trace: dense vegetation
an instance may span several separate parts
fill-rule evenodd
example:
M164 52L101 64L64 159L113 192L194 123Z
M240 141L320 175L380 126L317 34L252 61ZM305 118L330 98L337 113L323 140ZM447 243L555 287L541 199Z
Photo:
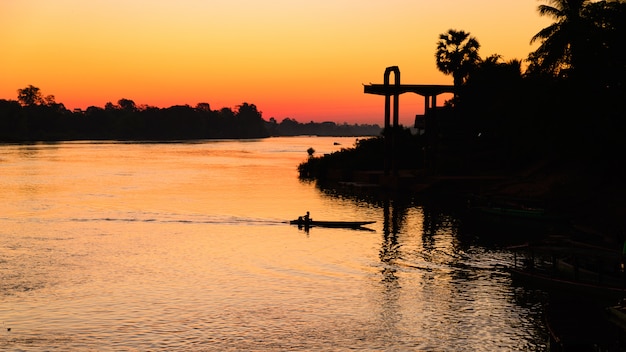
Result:
M233 138L262 138L272 136L284 136L310 134L338 136L363 135L378 135L381 129L375 125L338 125L332 122L303 124L288 118L279 123L273 117L269 122L264 120L254 104L243 103L234 110L227 108L212 111L208 103L201 103L194 107L186 105L161 108L146 106L138 106L130 99L120 99L117 104L107 103L104 108L92 106L84 110L69 111L62 103L57 103L53 95L43 96L38 88L31 85L18 91L18 100L0 100L0 142L80 140L175 140Z
M519 170L534 164L550 160L593 168L614 181L626 175L626 170L620 157L626 150L626 57L623 50L626 36L626 2L620 1L550 0L548 5L540 5L538 9L541 15L551 16L555 22L535 35L530 41L541 43L537 50L528 55L526 70L522 69L523 61L515 59L505 63L497 53L483 59L479 54L480 42L465 31L450 30L439 37L435 56L439 70L453 76L457 93L443 108L439 108L424 134L414 135L403 133L397 144L413 146L403 165L414 168L423 168L427 162L440 174L473 174ZM369 162L375 162L380 170L383 164L381 153L370 151L362 141L355 149L342 151L352 157L330 156L312 159L300 167L303 177L321 177L327 169L345 169L349 167L367 170L373 167L366 162L356 166L354 162L347 163L344 159L363 160L357 156L359 149L374 156ZM429 155L423 151L432 151L432 159L424 160Z
M226 109L213 111L202 105L195 108L187 106L174 106L162 109L153 107L137 108L131 100L121 99L117 105L107 104L105 108L90 107L85 111L68 111L60 104L21 104L16 101L0 101L0 141L48 141L81 139L94 140L110 139L129 140L166 140L216 138L255 138L268 136L264 123L254 105L242 104L237 111Z
M317 157L311 154L308 160L298 166L300 177L306 179L316 179L324 181L329 175L328 170L341 172L339 177L343 179L350 179L352 171L357 170L369 171L380 170L384 162L384 139L381 135L373 138L360 139L356 141L356 145L351 148L344 148L337 152ZM415 151L421 148L422 140L411 134L410 130L406 129L398 132L397 145L398 152L396 156L399 168L406 169L416 169L422 167L423 159L419 156L415 157Z
M327 122L317 123L312 121L307 123L301 123L294 119L288 118L283 119L279 124L274 118L270 118L266 126L271 136L291 136L306 135L329 136L378 136L382 131L381 126L374 124L356 124L350 125L346 123L342 124L337 124L333 122Z

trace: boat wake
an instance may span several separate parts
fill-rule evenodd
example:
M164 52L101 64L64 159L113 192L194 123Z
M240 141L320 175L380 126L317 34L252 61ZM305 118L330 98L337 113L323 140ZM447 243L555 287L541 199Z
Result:
M285 220L229 216L222 216L178 214L140 214L133 216L115 216L105 217L83 218L73 218L69 221L76 222L125 222L130 223L134 222L143 223L166 223L189 224L206 224L223 225L246 226L262 226L285 225Z

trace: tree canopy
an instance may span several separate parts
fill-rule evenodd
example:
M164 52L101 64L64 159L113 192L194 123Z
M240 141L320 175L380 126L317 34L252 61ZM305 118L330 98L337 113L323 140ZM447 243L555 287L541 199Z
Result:
M9 142L76 140L176 140L230 138L262 138L270 136L308 134L346 136L379 135L380 127L376 125L337 125L331 122L302 124L286 117L281 124L271 117L269 122L264 120L256 105L245 102L233 109L226 107L219 110L212 110L209 103L198 103L195 108L188 105L183 105L160 108L136 104L133 100L125 98L119 99L117 103L107 102L104 107L91 106L84 110L68 111L63 104L56 103L53 95L42 96L40 88L30 85L18 91L18 101L0 100L0 142Z
M39 88L32 86L34 85L30 85L22 89L18 89L18 98L17 98L21 105L26 106L30 106L34 105L43 104L44 100Z
M481 60L478 53L480 45L476 38L470 36L468 32L450 29L446 33L440 34L437 44L437 50L435 55L436 59L437 68L445 74L452 74L455 86L459 86L464 82L468 75Z
M518 165L550 155L587 161L603 159L609 153L626 153L626 143L622 137L626 132L626 57L623 46L626 35L626 2L615 0L598 1L580 0L546 0L544 4L538 6L538 14L552 17L555 21L529 39L540 44L536 51L529 54L525 72L522 59L504 61L498 53L482 59L479 53L479 41L464 30L450 30L439 35L435 55L437 67L444 73L452 75L457 88L454 98L446 103L446 107L437 109L436 117L429 123L427 135L437 136L437 146L444 146L445 156L440 155L440 165L444 164L444 159L458 161L457 165L479 164L476 160L469 164L469 154L482 155L485 164Z
M586 85L595 85L599 87L610 85L623 85L626 77L626 55L623 50L626 33L626 1L612 0L593 2L589 0L546 0L547 4L539 5L538 11L541 16L551 17L555 22L542 29L531 38L531 43L539 42L540 46L529 55L529 73L547 74L565 78L572 78Z

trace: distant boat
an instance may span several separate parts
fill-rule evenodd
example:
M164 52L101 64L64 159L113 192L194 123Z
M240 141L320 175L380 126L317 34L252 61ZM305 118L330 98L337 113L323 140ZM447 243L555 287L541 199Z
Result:
M538 220L556 220L563 219L563 216L549 212L546 208L540 205L538 201L511 198L491 199L488 198L484 199L479 198L473 200L472 204L470 204L470 210L472 210L476 213L488 215L492 217L505 218L518 218Z
M346 228L357 229L362 227L366 225L375 223L377 221L319 221L311 220L307 221L303 219L296 219L289 222L292 225L297 225L300 227L315 227L338 228Z
M626 307L621 304L613 306L607 307L606 310L609 316L609 320L618 326L626 332Z
M513 267L508 269L516 280L523 280L550 291L566 292L572 294L579 294L588 296L607 297L618 299L626 296L626 284L618 279L614 278L603 278L602 274L594 273L597 278L595 281L569 277L562 275L543 272L530 270L526 268Z
M509 271L514 278L538 285L551 291L562 292L569 294L579 293L588 296L600 296L618 298L626 298L626 276L619 268L620 259L618 251L585 244L571 242L563 244L527 245L510 248L516 252L521 250L523 254L522 260L516 257L514 266L510 267Z
M480 206L473 208L484 213L492 215L518 217L538 219L548 219L545 209L541 208L521 207L515 207L493 206Z

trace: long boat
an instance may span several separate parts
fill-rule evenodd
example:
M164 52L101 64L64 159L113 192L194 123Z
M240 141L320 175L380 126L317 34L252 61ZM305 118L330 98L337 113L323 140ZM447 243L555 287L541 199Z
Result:
M550 211L543 206L540 201L524 199L508 198L478 198L472 200L470 209L478 214L488 215L492 217L511 218L521 218L525 220L531 219L536 220L564 220L564 216Z
M297 225L300 227L316 227L339 228L350 228L355 229L360 228L366 225L375 223L375 221L321 221L311 220L307 221L302 219L295 220L291 220L289 223L292 225Z
M522 207L517 207L509 206L511 207L499 206L478 206L474 208L474 209L487 214L499 216L521 217L525 218L542 219L547 219L550 217L546 214L546 210L542 208Z
M561 293L566 293L570 295L576 294L600 298L601 297L616 299L623 299L626 295L626 281L620 281L611 277L601 277L599 274L597 280L585 280L577 278L572 278L557 274L545 272L529 270L516 267L512 267L507 270L518 280L522 280L550 291L557 291Z
M617 298L626 298L626 274L619 270L620 258L619 252L611 248L606 248L567 240L562 243L553 243L541 245L524 245L509 248L515 252L515 263L509 270L513 277L534 284L539 285L551 291L565 292L569 294L581 293L587 296L601 296ZM519 250L523 251L521 261L517 258Z

